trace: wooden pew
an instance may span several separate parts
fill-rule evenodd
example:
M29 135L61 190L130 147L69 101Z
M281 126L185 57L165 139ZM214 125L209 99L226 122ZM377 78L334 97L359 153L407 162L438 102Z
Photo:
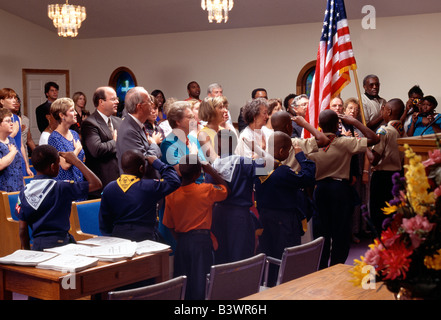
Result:
M17 220L13 218L11 210L11 205L9 201L9 195L15 195L20 192L13 192L9 193L2 191L0 197L0 256L4 256L12 253L17 250L21 248L21 245L19 237L19 224ZM12 205L15 207L15 204Z
M82 206L94 206L93 210L99 209L99 206L101 199L96 199L94 200L89 200L76 202L72 202L72 207L71 211L70 220L71 227L69 232L72 234L76 241L84 240L98 236L99 234L93 234L82 231L80 220L80 217L78 212ZM91 214L93 219L98 217L98 212L92 212Z

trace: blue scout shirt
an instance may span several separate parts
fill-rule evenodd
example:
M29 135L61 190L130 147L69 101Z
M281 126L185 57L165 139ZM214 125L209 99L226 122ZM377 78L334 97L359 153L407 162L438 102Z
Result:
M156 205L159 200L180 187L181 183L180 179L174 168L157 159L153 163L153 168L160 172L162 180L150 179L140 179L135 176L129 175L123 175L115 181L108 184L103 190L99 215L100 232L104 235L111 235L115 224L130 224L154 227L156 222Z
M80 182L66 181L57 181L48 176L42 175L37 175L20 193L15 212L19 219L26 222L31 228L33 237L53 235L67 233L70 228L70 217L72 201L82 198L87 198L89 187L89 182L85 181Z
M285 165L281 165L265 177L259 177L255 178L255 183L257 207L260 208L288 210L295 209L298 205L298 193L302 188L314 186L315 180L315 171L316 167L314 162L306 158L303 152L296 153L296 158L302 169L297 173L289 167Z
M250 208L253 205L252 200L254 177L258 175L255 170L258 168L263 168L265 164L263 159L258 159L254 160L236 155L230 156L222 156L214 161L213 167L228 184L230 192L226 200L222 201L223 204ZM210 183L214 183L213 179L210 175L206 175L206 182Z

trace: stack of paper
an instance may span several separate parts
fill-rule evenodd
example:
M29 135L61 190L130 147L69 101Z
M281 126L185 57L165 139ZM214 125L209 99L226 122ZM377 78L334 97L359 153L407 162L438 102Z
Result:
M89 255L91 248L92 247L84 245L71 243L66 245L52 248L44 249L45 252L49 252L66 255Z
M57 271L66 272L77 272L97 265L98 261L98 258L94 258L81 256L77 256L71 255L63 254L55 257L46 261L37 264L36 268L45 269L49 269Z
M101 261L113 262L122 260L133 257L136 253L137 243L126 239L111 237L106 237L97 237L82 241L78 241L78 244L69 244L64 246L46 249L47 252L52 252L60 254L77 255L97 258Z
M112 245L131 242L130 240L116 237L103 236L99 236L97 237L96 237L84 240L78 241L78 244L82 244L86 245L97 246Z
M90 252L86 256L97 257L101 261L108 261L113 262L133 257L136 253L137 243L129 241L130 242L124 242L118 243L111 245L95 246L90 248Z
M141 255L141 254L152 253L162 251L170 248L170 246L165 244L149 240L144 240L146 241L139 242L137 243L136 254Z
M8 264L28 266L35 266L40 263L55 257L58 254L54 253L37 251L27 250L22 250L20 249L11 254L4 257L0 258L0 263L4 264Z

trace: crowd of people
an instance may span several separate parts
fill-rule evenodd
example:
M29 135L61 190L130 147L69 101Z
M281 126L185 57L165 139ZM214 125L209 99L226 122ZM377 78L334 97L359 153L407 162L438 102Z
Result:
M355 97L344 100L336 96L319 116L319 128L315 128L305 120L310 98L305 94L289 94L283 99L270 99L264 87L253 90L249 101L241 108L236 129L229 111L229 103L221 85L215 83L208 86L207 97L200 99L200 85L194 80L187 85L188 99L166 98L161 90L148 91L142 87L134 87L127 92L124 101L120 101L115 90L106 86L97 88L92 97L95 111L90 114L85 108L87 100L84 93L76 92L72 98L58 97L59 86L51 81L45 85L46 102L36 108L37 125L41 133L38 146L29 143L30 135L22 136L24 117L19 115L19 98L14 90L5 88L0 91L0 189L6 191L21 191L16 211L20 221L20 236L24 247L29 248L28 225L33 232L34 251L75 241L68 235L70 201L101 198L99 221L102 234L140 241L148 239L167 243L172 247L174 255L174 276L188 275L186 299L204 299L205 277L211 265L241 260L260 252L281 259L284 248L299 245L305 232L326 238L319 268L345 262L352 242L359 241L358 237L371 233L362 217L361 208L365 206L376 229L381 229L385 218L381 209L391 197L392 175L403 170L403 156L398 149L397 139L406 135L417 135L441 132L441 117L434 112L438 101L432 96L424 96L418 85L410 88L406 104L400 99L385 100L379 96L380 82L376 75L367 75L363 81L362 104ZM38 174L25 186L23 176L32 175L26 150L31 151L31 163ZM277 270L270 270L269 284L274 284ZM124 107L120 117L116 115L122 103ZM311 138L304 138L307 130Z

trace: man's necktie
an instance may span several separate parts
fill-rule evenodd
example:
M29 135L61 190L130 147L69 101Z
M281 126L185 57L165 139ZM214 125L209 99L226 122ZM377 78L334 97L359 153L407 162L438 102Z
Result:
M113 135L114 131L112 125L111 120L109 117L107 124L108 127L112 135Z

